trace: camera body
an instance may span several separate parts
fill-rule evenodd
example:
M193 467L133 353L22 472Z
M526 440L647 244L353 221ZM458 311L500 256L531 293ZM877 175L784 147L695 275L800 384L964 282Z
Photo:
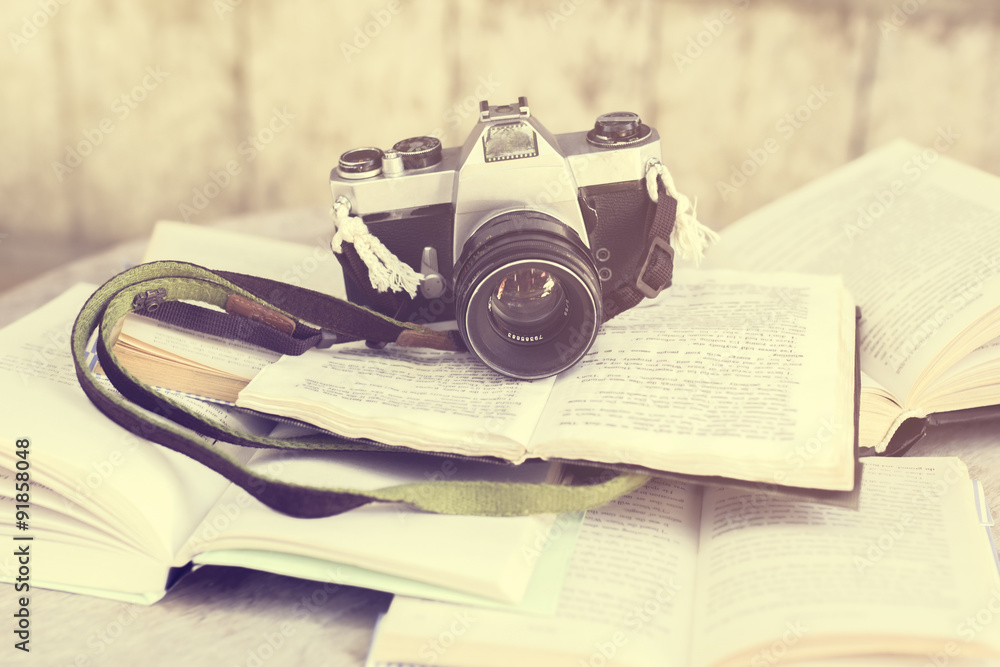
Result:
M605 296L639 281L650 250L647 239L654 207L645 187L648 162L661 159L658 133L629 111L600 115L592 130L553 135L533 116L523 96L515 104L491 106L481 101L479 119L463 146L444 148L434 137L416 137L399 142L388 151L365 147L345 152L330 177L333 199L347 198L353 212L396 257L424 275L416 297L390 305L361 280L346 279L349 300L418 324L455 319L468 348L488 365L505 374L524 378L545 377L574 363L590 348L600 323L618 313L605 307ZM645 296L655 295L656 289L642 291Z

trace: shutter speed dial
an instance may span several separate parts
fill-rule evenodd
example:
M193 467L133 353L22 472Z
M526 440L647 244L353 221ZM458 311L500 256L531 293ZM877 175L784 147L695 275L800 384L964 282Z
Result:
M587 135L587 141L593 145L601 147L618 147L643 141L649 136L651 131L649 127L641 122L639 115L633 112L620 111L603 114L596 119L594 128Z
M406 169L421 169L433 166L441 162L442 156L442 144L438 138L430 136L420 136L405 139L398 142L393 146L392 150L398 153L402 158L403 164Z

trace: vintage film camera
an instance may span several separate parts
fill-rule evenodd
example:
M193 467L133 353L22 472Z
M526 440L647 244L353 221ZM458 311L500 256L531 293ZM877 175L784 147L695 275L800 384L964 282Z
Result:
M387 151L362 147L345 152L330 177L333 199L345 204L398 259L424 275L415 298L375 291L355 258L339 256L345 268L349 300L399 319L422 323L455 319L466 348L490 367L509 376L526 379L545 377L569 368L589 350L603 321L669 286L673 255L668 233L650 238L655 213L673 223L676 201L666 196L660 214L647 191L646 171L661 158L658 133L629 111L600 115L592 130L551 135L531 113L525 96L513 104L492 106L481 101L479 120L463 146L443 149L438 139L426 136L403 139ZM659 278L649 279L651 264L657 264Z

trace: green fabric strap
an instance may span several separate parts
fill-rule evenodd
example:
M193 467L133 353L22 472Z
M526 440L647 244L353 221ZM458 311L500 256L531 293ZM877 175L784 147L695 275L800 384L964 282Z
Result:
M281 310L217 273L184 262L154 262L131 268L108 281L89 298L76 320L72 334L72 353L78 379L91 401L112 420L140 436L191 457L223 475L273 509L295 517L311 518L334 515L372 502L399 502L433 513L508 516L577 511L602 505L643 485L649 479L646 475L622 474L595 483L575 486L475 481L431 481L367 490L301 485L273 479L249 469L205 437L250 447L285 449L337 451L379 450L390 458L397 449L369 441L348 439L333 434L289 439L261 437L239 432L189 411L183 404L150 388L120 366L112 348L112 334L120 322L150 290L166 290L159 297L166 301L194 300L224 308L229 295L237 294L279 311L301 324L329 321L329 316ZM411 327L358 306L337 300L350 320L347 330L399 330ZM117 392L99 381L87 363L87 346L94 332L99 331L96 344L101 365Z

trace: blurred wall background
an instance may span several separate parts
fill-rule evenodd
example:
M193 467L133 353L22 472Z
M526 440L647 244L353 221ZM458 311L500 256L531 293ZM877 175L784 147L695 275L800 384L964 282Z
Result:
M461 142L471 127L479 98L500 104L526 94L535 114L555 133L589 128L598 114L615 109L635 110L661 133L664 158L682 191L698 197L700 217L715 229L897 136L929 145L941 131L959 136L950 155L1000 174L1000 8L988 0L733 0L616 2L612 0L468 1L177 0L166 2L111 0L5 0L0 16L6 42L0 49L3 103L0 107L0 291L57 264L117 242L147 235L156 219L182 219L201 224L223 217L288 207L328 206L327 176L342 150L359 145L389 146L400 138L435 132L448 146ZM760 159L764 145L777 148Z

